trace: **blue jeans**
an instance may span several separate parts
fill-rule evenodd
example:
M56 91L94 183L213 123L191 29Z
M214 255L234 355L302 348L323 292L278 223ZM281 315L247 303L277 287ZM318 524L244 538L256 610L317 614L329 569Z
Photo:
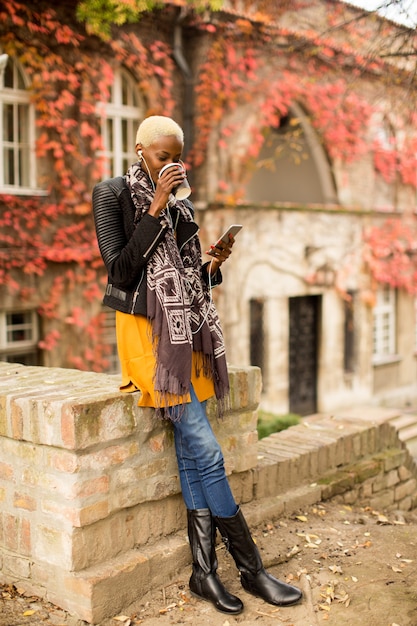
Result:
M206 402L200 403L191 385L191 403L187 403L180 420L173 422L175 446L183 498L186 506L189 510L209 508L213 515L221 517L233 517L238 510L225 473L223 454L208 420L206 412ZM170 410L175 411L176 406Z

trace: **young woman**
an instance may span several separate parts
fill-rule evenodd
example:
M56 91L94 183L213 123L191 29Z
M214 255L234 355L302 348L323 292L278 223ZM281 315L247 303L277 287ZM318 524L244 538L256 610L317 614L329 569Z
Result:
M109 276L104 303L116 310L116 331L122 374L122 390L141 390L139 405L155 407L156 413L172 422L182 492L187 510L189 538L193 561L190 589L198 597L212 602L216 609L225 613L238 614L244 609L241 600L227 591L218 578L215 543L217 527L241 574L243 589L272 604L282 606L294 604L301 599L301 590L278 580L266 571L242 513L234 499L225 473L223 455L206 415L206 399L216 396L220 415L223 411L230 391L222 331L211 295L211 288L221 282L220 266L230 256L234 242L233 236L227 243L220 242L211 249L211 260L203 265L192 203L187 200L177 200L174 193L184 180L185 172L180 162L184 139L182 128L168 116L151 116L140 123L136 139L137 162L130 167L125 176L101 182L93 190L93 207L99 246ZM179 166L164 168L170 162Z

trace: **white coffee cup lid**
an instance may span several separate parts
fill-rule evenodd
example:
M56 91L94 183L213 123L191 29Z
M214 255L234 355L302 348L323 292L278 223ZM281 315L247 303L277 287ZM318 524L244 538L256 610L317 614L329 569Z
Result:
M162 167L159 173L159 177L168 169L172 167L179 167L177 168L183 169L181 163L172 162L167 164Z
M173 194L174 194L177 200L183 200L189 197L191 190L188 182L185 177L184 181L173 190ZM159 173L159 177L169 168L173 167L177 167L181 169L181 170L185 172L185 168L183 167L182 163L176 162L172 162L167 164L162 167Z

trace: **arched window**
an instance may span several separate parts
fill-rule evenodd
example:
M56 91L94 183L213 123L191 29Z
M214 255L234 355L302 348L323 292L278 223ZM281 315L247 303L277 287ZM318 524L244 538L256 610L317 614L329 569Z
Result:
M22 193L32 191L36 184L35 161L33 149L34 143L34 112L29 100L28 86L26 78L22 70L14 60L3 54L0 58L0 170L0 189L9 193L17 192Z
M282 202L332 204L337 203L337 195L329 163L321 143L303 110L297 103L293 103L288 115L282 117L279 126L275 128L271 128L258 157L255 171L246 188L245 199L250 202Z
M134 80L124 69L115 72L113 84L110 91L110 101L100 104L100 110L102 114L102 133L104 144L104 155L107 161L104 178L123 175L134 160L135 137L138 125L144 114L144 105Z

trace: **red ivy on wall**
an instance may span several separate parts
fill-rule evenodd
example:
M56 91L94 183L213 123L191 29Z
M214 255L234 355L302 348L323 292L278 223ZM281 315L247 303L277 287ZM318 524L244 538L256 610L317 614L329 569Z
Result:
M103 265L99 255L91 213L91 188L101 178L103 169L96 152L103 148L97 103L108 99L113 79L113 68L121 65L127 67L136 78L139 89L148 95L154 105L169 115L173 108L171 52L164 43L156 40L147 48L134 34L125 34L118 40L111 40L108 58L115 59L112 66L99 54L93 53L80 29L60 22L53 8L35 10L15 0L8 0L0 14L0 21L3 25L0 36L1 50L20 63L30 82L31 100L36 112L36 155L41 169L39 184L47 192L47 196L0 195L0 283L8 289L18 301L29 301L35 290L19 283L16 270L34 276L46 276L46 271L58 264L64 274L52 280L48 293L38 310L41 317L49 318L55 326L38 345L43 350L53 350L60 341L64 324L80 329L82 338L66 356L66 363L80 368L101 371L106 367L106 348L102 346L103 318L101 314L90 317L78 307L71 307L65 318L61 319L60 304L66 301L75 287L81 290L84 303L102 299L104 275ZM49 169L42 173L42 164Z
M415 221L398 219L387 219L381 226L375 226L367 230L364 235L365 247L365 260L373 277L377 283L387 284L394 288L401 288L412 294L417 296L417 237Z

